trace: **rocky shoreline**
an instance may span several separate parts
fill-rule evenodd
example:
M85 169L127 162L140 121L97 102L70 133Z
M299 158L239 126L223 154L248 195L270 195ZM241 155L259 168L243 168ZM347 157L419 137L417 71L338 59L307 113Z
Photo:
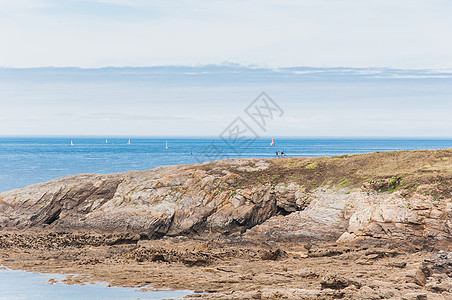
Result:
M164 167L151 170L105 175L85 174L63 178L0 194L0 265L26 270L80 274L67 279L68 283L106 281L119 286L188 289L206 293L190 296L211 299L451 299L452 292L452 149L429 151L404 151L335 157L266 159L242 159L219 161L201 164Z

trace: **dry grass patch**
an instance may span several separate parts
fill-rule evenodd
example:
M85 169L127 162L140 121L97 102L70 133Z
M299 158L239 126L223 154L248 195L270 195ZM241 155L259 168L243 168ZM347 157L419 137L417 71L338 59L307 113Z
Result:
M334 157L302 158L291 158L265 159L271 165L267 169L254 172L239 171L232 165L221 166L238 175L236 187L242 188L257 184L276 184L281 183L285 184L294 183L302 185L308 190L320 187L346 187L350 188L359 187L366 183L381 181L387 182L387 188L382 188L381 191L392 191L404 188L407 192L414 191L420 184L433 184L438 187L438 195L446 195L448 190L452 190L452 148L443 150L402 151L390 152L381 152L358 155L346 155Z

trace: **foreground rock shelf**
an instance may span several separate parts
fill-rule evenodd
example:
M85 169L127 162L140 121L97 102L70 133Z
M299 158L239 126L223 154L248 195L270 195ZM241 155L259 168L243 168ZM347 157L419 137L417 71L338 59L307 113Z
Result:
M205 298L231 299L254 298L271 299L280 298L305 299L342 297L371 299L392 298L421 299L425 297L447 299L452 295L451 267L452 235L452 150L405 151L334 157L267 159L242 159L219 161L195 165L170 166L151 170L105 175L85 174L63 178L0 194L0 264L31 270L87 274L83 280L106 280L115 285L167 287L213 292L201 296Z

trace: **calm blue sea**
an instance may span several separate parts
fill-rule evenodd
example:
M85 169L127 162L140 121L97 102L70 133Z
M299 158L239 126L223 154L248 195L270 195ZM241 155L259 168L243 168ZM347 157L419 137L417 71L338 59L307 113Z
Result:
M275 138L276 143L275 147L270 146L271 139L258 139L248 146L231 149L225 142L218 138L173 138L169 139L153 138L131 138L131 145L127 144L129 138L108 138L108 144L105 138L80 138L68 137L66 138L0 138L0 192L23 187L35 183L42 182L69 175L84 173L113 173L134 170L145 170L160 166L179 164L189 164L221 158L252 157L266 158L275 157L275 151L285 151L286 156L331 156L347 154L355 154L379 151L430 149L452 148L452 139L336 139L314 138Z

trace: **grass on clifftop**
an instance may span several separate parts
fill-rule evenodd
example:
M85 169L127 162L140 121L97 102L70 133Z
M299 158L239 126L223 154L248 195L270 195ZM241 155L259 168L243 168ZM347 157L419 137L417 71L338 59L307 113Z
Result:
M334 157L302 158L290 158L268 159L270 167L264 170L251 172L235 170L230 170L240 175L237 183L238 187L244 187L255 184L276 184L280 183L285 184L293 183L302 184L308 190L320 187L332 188L359 187L366 183L374 186L377 191L386 192L391 192L402 189L407 193L414 191L420 184L431 184L435 186L434 196L440 198L452 196L452 148L443 150L402 151L390 152L380 152L358 155L346 155Z

